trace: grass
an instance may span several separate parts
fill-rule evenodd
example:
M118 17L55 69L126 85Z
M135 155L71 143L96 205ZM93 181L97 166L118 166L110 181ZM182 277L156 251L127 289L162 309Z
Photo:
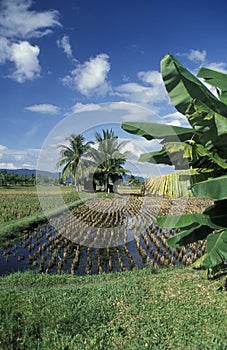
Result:
M22 219L29 216L33 216L43 211L40 203L36 186L25 187L27 186L16 186L8 188L0 187L0 224L15 220ZM78 193L76 192L74 187L65 187L45 186L42 195L44 199L48 200L51 193L51 198L50 209L56 208L56 198L61 194L66 204L79 199Z
M222 281L218 280L211 282L205 279L204 272L200 271L195 271L189 268L165 269L157 271L147 267L146 269L94 276L74 277L70 275L48 275L34 274L30 272L13 274L0 278L0 310L1 314L0 333L0 348L6 350L32 349L49 350L81 350L122 349L126 350L147 349L175 349L179 350L218 349L223 350L227 349L226 337L227 321L227 292L217 290Z

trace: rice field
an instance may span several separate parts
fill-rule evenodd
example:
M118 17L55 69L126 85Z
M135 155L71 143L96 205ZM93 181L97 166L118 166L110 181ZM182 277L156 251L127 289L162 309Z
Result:
M24 230L23 234L17 242L8 243L6 247L0 249L0 274L4 275L13 272L30 269L42 273L68 273L73 275L98 274L142 268L149 265L154 268L174 266L179 265L188 266L205 253L205 241L191 244L186 247L180 247L172 249L167 245L167 239L174 234L174 230L167 231L154 224L154 217L162 211L168 209L162 199L150 197L127 196L120 198L94 198L68 212L55 217L54 222L39 226L31 230ZM179 209L179 205L173 205L170 209Z
M42 208L40 204L40 201L38 196L36 187L26 187L25 189L22 187L16 187L12 188L0 188L0 224L8 222L12 220L17 220L29 216L35 215L42 212ZM63 187L59 188L51 187L46 186L45 190L42 195L44 200L49 198L49 194L51 189L51 203L49 200L49 209L53 209L56 208L56 203L55 198L59 197L59 190L66 204L74 201L78 199L78 195L74 188L70 187Z

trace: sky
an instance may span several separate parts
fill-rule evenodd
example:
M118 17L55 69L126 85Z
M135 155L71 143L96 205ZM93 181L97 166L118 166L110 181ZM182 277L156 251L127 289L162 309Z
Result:
M127 150L131 151L131 168L137 174L151 176L161 171L148 164L138 164L138 155L161 148L157 141L147 141L142 138L133 136L121 129L121 122L126 121L139 121L156 122L180 126L188 126L187 119L173 108L166 92L160 73L160 61L167 53L171 53L188 69L195 74L201 66L227 71L227 46L226 42L227 24L226 18L227 4L224 0L212 2L197 0L188 1L118 0L0 0L0 164L0 168L16 169L21 168L56 171L55 165L59 155L58 144L64 143L67 135L83 133L87 141L92 139L95 131L112 127L120 140L128 139Z

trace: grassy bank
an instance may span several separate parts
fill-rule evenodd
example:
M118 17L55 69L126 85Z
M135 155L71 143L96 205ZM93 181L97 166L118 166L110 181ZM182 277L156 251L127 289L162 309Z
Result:
M206 280L202 271L198 272L188 268L171 270L167 269L161 270L154 274L154 270L148 268L143 270L96 276L75 277L68 275L42 275L29 273L9 275L0 279L0 304L1 314L0 337L0 348L5 350L26 349L54 350L99 349L124 349L128 350L145 349L185 349L223 350L227 349L226 337L227 321L227 292L217 290L220 285L221 280L210 282Z

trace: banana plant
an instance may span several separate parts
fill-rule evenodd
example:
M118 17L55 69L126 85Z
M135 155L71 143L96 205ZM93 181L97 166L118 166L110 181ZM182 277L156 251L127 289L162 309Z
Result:
M144 137L149 140L153 138L161 139L162 150L141 155L140 161L145 161L175 165L176 169L194 168L199 172L207 173L207 178L192 184L191 189L194 196L216 199L213 205L200 214L191 214L179 216L157 218L157 223L161 226L168 228L179 228L180 232L167 241L170 246L184 245L202 239L207 239L207 250L205 255L196 262L195 266L207 269L211 278L227 259L227 150L227 74L202 67L198 73L198 78L191 73L171 54L167 54L161 61L161 73L167 91L172 102L177 110L186 116L192 128L182 128L150 123L123 123L122 128L127 131ZM217 96L212 93L199 78L203 78L207 83L216 88Z

